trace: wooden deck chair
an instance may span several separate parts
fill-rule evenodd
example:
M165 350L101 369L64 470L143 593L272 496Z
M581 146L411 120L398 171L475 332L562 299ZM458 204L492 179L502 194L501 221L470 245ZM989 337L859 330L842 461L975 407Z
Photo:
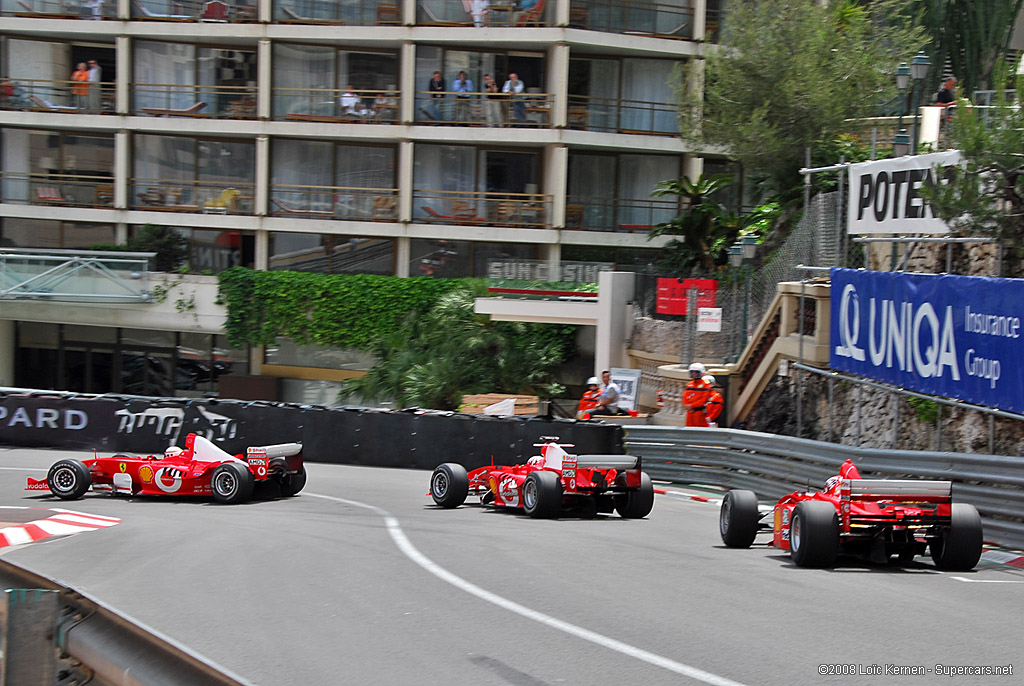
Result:
M78 112L77 108L72 106L56 105L47 100L36 95L30 95L29 98L33 106L30 109L38 111L53 112Z
M373 219L376 221L392 221L395 217L397 206L397 198L393 196L378 196L373 199Z
M148 10L140 0L134 0L134 5L142 16L149 19L168 21L191 21L196 18L191 15L176 15L155 13Z
M234 211L235 200L239 195L239 191L234 188L227 188L222 191L218 197L203 203L203 208L204 212L211 213L224 214Z
M198 101L188 108L182 109L159 108L151 107L143 107L142 110L146 113L155 116L210 116L205 114L200 114L200 111L206 107L207 103L203 101Z
M55 186L36 186L35 191L36 198L40 203L53 204L64 203L68 201L62 195L59 188Z
M545 5L545 0L538 0L535 5L522 13L516 20L516 26L522 27L529 26L539 27L543 18L543 13Z

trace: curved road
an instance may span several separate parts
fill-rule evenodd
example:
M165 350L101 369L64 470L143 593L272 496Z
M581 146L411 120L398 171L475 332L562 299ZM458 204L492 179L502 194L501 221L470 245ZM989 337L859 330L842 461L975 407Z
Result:
M26 475L38 477L59 457L83 454L0 448L0 505L68 509L123 519L116 527L0 550L8 560L83 590L257 684L447 684L504 685L739 684L1016 683L1024 669L1021 610L1024 605L1024 570L985 562L971 574L938 573L927 558L907 568L878 567L847 560L833 570L803 570L774 549L729 550L719 543L716 505L660 494L649 519L633 521L611 516L543 521L475 506L438 510L427 495L428 472L310 464L307 488L299 497L224 507L198 500L128 499L93 495L69 504L23 490ZM1013 665L1014 676L885 676L888 666L933 668L937 665ZM883 675L821 675L827 664L853 665L854 672L883 671Z

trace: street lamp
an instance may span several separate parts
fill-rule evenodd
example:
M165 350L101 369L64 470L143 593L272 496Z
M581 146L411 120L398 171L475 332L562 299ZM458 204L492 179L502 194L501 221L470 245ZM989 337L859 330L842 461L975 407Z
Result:
M897 69L895 76L896 84L900 94L899 98L900 104L899 117L897 127L897 132L902 131L902 120L906 110L907 104L907 96L906 91L909 84L911 71L906 62L902 62Z
M919 134L918 123L920 104L920 96L923 89L923 82L927 75L931 64L930 60L924 50L920 50L912 59L910 65L911 77L914 82L914 118L913 137L911 143L913 153L916 154L917 150L917 142L920 136Z
M900 128L898 133L894 136L893 151L895 157L900 157L905 156L909 153L911 146L911 141L906 129Z
M757 247L757 237L748 233L731 246L728 252L730 265L737 269L742 268L744 287L744 297L741 334L735 344L734 349L737 359L742 352L743 347L746 343L747 331L747 324L749 313L750 287L750 269L749 260L755 256Z

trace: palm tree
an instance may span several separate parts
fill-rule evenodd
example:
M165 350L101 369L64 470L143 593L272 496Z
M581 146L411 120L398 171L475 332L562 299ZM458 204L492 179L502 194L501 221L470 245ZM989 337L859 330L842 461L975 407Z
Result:
M684 177L676 180L669 180L658 183L651 195L657 197L674 195L684 200L686 205L683 213L669 221L655 225L648 233L648 240L663 235L678 236L682 240L672 240L666 247L666 255L662 262L663 266L680 271L699 266L709 272L715 268L715 260L712 254L712 247L722 229L729 231L734 223L721 221L727 214L726 208L713 196L718 192L733 185L732 177L724 174L702 175L695 180Z

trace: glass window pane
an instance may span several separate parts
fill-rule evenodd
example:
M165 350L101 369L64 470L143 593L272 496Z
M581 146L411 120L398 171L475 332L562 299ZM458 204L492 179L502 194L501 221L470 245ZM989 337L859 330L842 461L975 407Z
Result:
M329 274L346 273L363 273L389 275L394 275L394 241L390 239L358 237L329 234L322 235L298 233L272 232L270 236L270 269L325 273Z

